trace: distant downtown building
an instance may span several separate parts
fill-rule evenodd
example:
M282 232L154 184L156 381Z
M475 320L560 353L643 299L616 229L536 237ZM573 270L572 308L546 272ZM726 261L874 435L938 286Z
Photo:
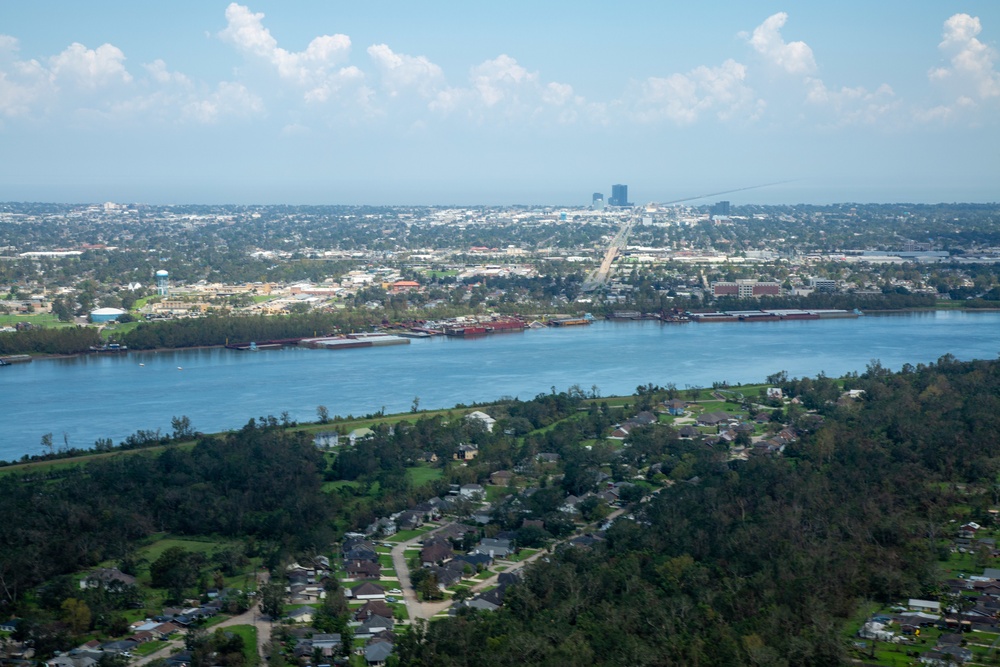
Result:
M628 197L628 186L624 184L616 184L612 186L612 193L608 203L612 206L618 206L622 207L629 206Z
M595 192L592 196L592 204L596 206L600 202L604 202L604 194L599 192Z
M728 217L730 214L730 201L720 201L711 207L711 211L710 215L713 217L717 216L720 217Z

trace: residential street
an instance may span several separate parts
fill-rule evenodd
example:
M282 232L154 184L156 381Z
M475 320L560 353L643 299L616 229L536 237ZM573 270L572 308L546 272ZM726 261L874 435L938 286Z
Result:
M454 603L450 600L423 602L419 601L410 581L408 564L404 553L407 548L415 546L439 530L439 528L396 545L392 549L393 566L398 577L410 620L418 618L428 619L447 610ZM510 564L504 571L508 573L515 572L549 553L548 549L543 549L519 562ZM471 586L472 593L477 593L496 584L500 573L495 573L490 577ZM600 523L618 518L627 510L623 508L616 510L603 519ZM596 527L597 523L584 526L584 533ZM552 544L553 549L557 545L567 542L571 537Z

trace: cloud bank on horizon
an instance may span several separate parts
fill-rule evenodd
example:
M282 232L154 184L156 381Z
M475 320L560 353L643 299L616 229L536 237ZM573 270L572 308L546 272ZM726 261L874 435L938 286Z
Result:
M183 134L188 127L247 127L278 140L301 136L321 137L345 132L360 136L389 127L410 137L433 137L446 130L463 134L465 142L480 135L563 132L576 136L627 131L677 136L678 132L699 130L754 131L775 136L782 132L825 133L858 130L897 134L990 128L994 146L1000 101L998 53L983 36L998 29L965 12L942 17L940 41L923 45L930 71L900 72L900 78L922 80L920 87L908 86L905 96L893 80L869 87L852 81L834 80L824 70L825 57L794 31L794 15L778 11L735 35L719 35L720 40L730 39L729 54L721 47L719 60L673 71L668 63L654 64L657 74L623 80L619 88L608 87L606 98L579 93L579 82L554 80L519 59L515 51L468 63L465 71L450 71L420 53L406 53L382 42L356 46L349 34L316 34L301 51L281 44L269 29L266 15L235 1L225 8L222 27L204 26L209 38L226 49L233 61L229 77L212 79L199 72L175 70L165 57L136 63L114 43L87 45L74 41L55 54L22 55L19 37L0 33L0 135L67 127L96 136L124 126Z

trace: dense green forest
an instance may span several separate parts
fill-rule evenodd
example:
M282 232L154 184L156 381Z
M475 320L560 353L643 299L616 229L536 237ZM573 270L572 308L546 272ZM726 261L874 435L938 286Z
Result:
M910 596L937 597L940 531L961 507L967 517L987 522L1000 466L1000 365L994 362L959 363L945 357L935 365L890 375L876 363L851 383L866 391L863 403L824 403L825 424L786 450L786 456L726 464L703 447L696 477L668 488L636 513L636 522L618 522L607 532L607 540L590 549L566 548L530 570L524 584L511 589L504 607L496 613L467 613L409 634L399 646L402 665L469 665L839 665L848 662L841 626L863 600L886 602Z

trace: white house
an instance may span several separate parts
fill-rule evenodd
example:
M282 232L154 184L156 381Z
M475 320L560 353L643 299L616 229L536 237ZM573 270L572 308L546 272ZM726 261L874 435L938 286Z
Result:
M480 411L475 411L466 415L465 419L471 421L475 420L480 422L485 426L486 430L492 432L494 426L497 421L485 413Z

